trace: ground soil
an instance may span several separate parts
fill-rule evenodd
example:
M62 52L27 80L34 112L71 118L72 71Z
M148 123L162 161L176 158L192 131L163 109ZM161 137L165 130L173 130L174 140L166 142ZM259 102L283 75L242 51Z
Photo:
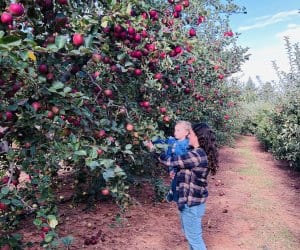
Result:
M256 249L269 250L295 250L300 249L300 174L295 172L283 162L275 160L271 154L265 152L254 136L241 136L234 147L225 147L220 150L220 168L216 176L209 176L209 196L206 213L203 222L204 237L208 250L252 250ZM70 249L76 249L129 250L188 250L187 243L181 230L177 208L174 203L158 203L152 201L153 190L146 184L134 194L135 204L130 210L120 217L116 216L119 210L111 201L99 202L93 211L82 212L83 205L74 207L69 203L65 203L60 206L59 230L61 235L71 235L75 238ZM23 230L27 239L37 239L39 233L28 224ZM85 245L84 240L93 236L98 239L96 245ZM41 248L32 246L31 250ZM166 183L170 182L166 177Z

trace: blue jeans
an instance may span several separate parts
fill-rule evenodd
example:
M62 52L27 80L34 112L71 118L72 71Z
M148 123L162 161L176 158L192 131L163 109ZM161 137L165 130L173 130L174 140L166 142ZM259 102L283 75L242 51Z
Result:
M190 250L206 250L206 248L202 235L202 225L201 225L203 214L204 216L206 206L205 203L199 205L190 207L189 208L186 204L181 212L180 210L180 216L182 228L189 245Z
M171 182L171 189L173 193L173 201L177 202L179 198L179 195L176 189L177 183L177 176L175 171L175 175Z

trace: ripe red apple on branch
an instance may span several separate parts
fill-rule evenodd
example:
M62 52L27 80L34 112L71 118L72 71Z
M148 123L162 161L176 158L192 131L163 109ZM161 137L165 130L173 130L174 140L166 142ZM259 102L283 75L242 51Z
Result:
M7 205L4 203L0 202L0 210L5 211L7 209Z
M74 34L72 39L73 45L78 47L82 45L84 43L84 39L82 34L76 33Z
M24 6L20 3L11 3L9 7L9 12L14 15L16 16L20 16L24 14Z
M35 111L38 111L42 106L40 102L33 102L31 105Z
M165 107L160 107L159 110L161 114L163 114L167 112L167 108Z
M105 196L108 196L110 192L108 188L105 188L101 190L101 194Z
M127 123L126 126L126 130L129 131L133 131L134 129L134 125L130 123Z
M11 24L13 22L13 18L12 14L11 14L7 12L3 12L1 16L1 22L4 24Z

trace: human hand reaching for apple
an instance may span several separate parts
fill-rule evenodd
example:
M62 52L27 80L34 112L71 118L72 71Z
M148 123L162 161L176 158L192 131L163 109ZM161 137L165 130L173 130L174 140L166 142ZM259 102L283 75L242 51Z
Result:
M151 151L154 149L154 145L151 140L146 140L148 141L144 141L144 145Z

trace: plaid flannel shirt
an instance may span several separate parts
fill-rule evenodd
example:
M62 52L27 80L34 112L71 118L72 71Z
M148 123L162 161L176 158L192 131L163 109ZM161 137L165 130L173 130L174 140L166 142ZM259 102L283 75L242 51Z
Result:
M177 174L177 186L176 188L179 194L179 199L177 203L179 210L184 209L183 208L186 203L189 207L201 204L205 202L208 196L207 184L208 168L208 163L207 156L204 150L200 148L198 148L190 151L186 154L179 156L173 156L169 157L165 155L161 155L158 160L164 165L170 167L176 168L180 171Z

